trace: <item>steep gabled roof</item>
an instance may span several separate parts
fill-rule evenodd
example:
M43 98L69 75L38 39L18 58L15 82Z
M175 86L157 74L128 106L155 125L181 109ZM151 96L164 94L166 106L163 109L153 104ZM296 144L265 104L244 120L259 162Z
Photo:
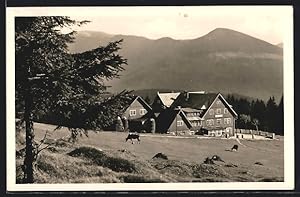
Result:
M172 105L172 106L177 107L175 106L180 106L183 108L191 108L195 109L204 110L208 108L212 103L215 99L218 94L216 93L202 93L204 92L199 93L187 92L183 92L178 96L176 100Z
M140 103L141 103L142 106L149 111L152 111L152 108L146 103L147 102L143 100L145 99L143 99L139 96L135 96L137 97L133 97L131 102L129 102L128 106L125 106L125 110L126 109L132 105L132 102L133 104L136 100Z
M201 116L202 118L211 106L214 101L219 97L223 102L225 105L234 116L237 116L237 114L233 109L232 107L225 99L220 93L213 93L195 92L182 92L173 103L172 106L173 107L181 106L183 108L190 108L195 109L202 110Z
M167 109L160 113L157 119L158 120L162 131L167 131L174 120L176 118L177 114L179 114L186 125L190 128L192 127L191 123L190 123L185 114L182 110L174 109Z
M181 108L183 112L190 113L197 112L198 113L202 113L203 111L203 109L198 109L186 107L187 108L183 107Z
M158 97L161 101L164 106L169 107L171 106L174 101L180 94L179 92L175 93L159 93L158 91L157 95Z
M222 95L221 93L218 93L218 97L224 102L225 106L227 106L227 107L232 114L236 117L238 116L238 115L232 107L232 105L230 105Z

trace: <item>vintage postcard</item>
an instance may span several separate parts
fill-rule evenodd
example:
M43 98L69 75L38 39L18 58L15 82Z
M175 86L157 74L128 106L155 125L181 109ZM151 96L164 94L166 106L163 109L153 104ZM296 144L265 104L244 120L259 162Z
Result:
M129 6L121 7L7 7L7 65L7 191L116 191L229 190L292 190L294 186L294 126L293 41L293 6L285 6Z

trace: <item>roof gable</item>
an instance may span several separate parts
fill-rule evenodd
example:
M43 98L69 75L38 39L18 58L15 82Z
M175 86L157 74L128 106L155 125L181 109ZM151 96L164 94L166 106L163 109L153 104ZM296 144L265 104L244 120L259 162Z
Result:
M158 98L159 98L164 106L169 107L171 106L175 99L176 101L177 97L181 94L178 92L176 93L157 93Z
M184 108L202 109L203 109L205 105L206 110L212 103L216 97L218 95L215 93L202 93L204 92L198 93L188 92L185 92L181 93L173 104L174 107L179 106L183 107Z
M161 126L163 130L168 130L168 129L171 125L175 119L178 114L179 114L186 125L190 128L192 127L191 123L190 123L185 114L182 110L175 109L167 109L165 110L159 114L158 119L161 123Z
M152 111L152 108L146 103L147 102L143 100L140 96L135 96L137 97L134 97L130 103L126 108L127 109L135 102L137 101L138 102L146 109L149 111Z
M238 116L236 112L234 111L232 107L221 94L222 93L218 93L214 100L213 100L208 108L203 114L202 117L204 117L207 112L208 110L209 112L209 110L214 102L218 99L216 98L220 98L220 100L222 100L225 106L233 115L233 116L237 117Z
M226 104L225 105L234 116L238 116L238 115L232 107L232 105L230 105L222 95L223 94L219 93L218 96L221 100L224 100L222 101Z
M182 119L188 127L189 128L193 127L192 126L190 122L183 111L181 109L178 114L180 115Z
M202 117L203 117L217 98L219 98L223 101L225 105L234 116L237 116L237 114L233 109L232 107L225 99L220 93L213 93L195 92L182 92L177 98L172 105L174 107L180 106L183 108L188 108L197 109L202 111L201 116Z

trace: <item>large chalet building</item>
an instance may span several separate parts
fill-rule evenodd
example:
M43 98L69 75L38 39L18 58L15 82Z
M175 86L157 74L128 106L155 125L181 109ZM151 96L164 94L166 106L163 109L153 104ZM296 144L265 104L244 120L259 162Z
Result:
M231 106L220 93L207 93L203 91L195 92L160 93L158 92L151 106L146 103L141 97L137 97L128 107L125 111L124 116L126 118L133 123L135 122L130 129L135 130L142 129L148 131L149 124L146 124L150 119L155 121L155 132L160 133L168 133L173 132L177 134L187 133L194 134L192 133L202 134L208 136L233 136L235 129L235 121L237 117L237 114Z

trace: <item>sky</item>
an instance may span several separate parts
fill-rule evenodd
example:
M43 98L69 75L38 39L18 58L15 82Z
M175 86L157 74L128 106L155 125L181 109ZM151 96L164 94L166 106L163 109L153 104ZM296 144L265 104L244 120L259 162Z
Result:
M277 44L283 42L284 31L286 20L292 20L292 11L291 7L285 6L191 6L182 6L174 7L94 7L90 8L82 7L78 13L66 12L72 19L81 20L88 20L92 21L88 24L75 29L79 31L100 31L111 34L115 34L134 35L146 37L150 39L158 39L162 37L170 37L174 39L192 39L200 37L208 33L216 28L229 28L252 36L266 41L272 44Z

